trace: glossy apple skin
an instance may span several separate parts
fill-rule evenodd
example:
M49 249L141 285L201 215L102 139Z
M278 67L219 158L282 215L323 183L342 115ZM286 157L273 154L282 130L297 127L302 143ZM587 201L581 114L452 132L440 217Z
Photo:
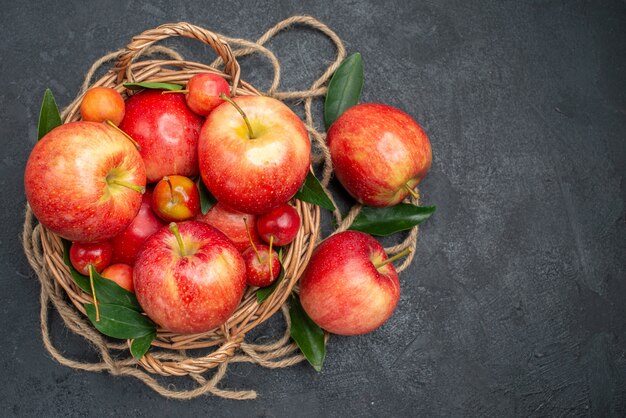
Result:
M80 113L83 121L100 122L111 121L114 125L119 125L125 114L125 102L121 95L114 89L106 87L95 87L88 90L83 98L80 107Z
M110 240L113 250L113 257L112 262L117 264L121 263L133 266L137 255L142 245L147 238L166 224L156 215L152 209L152 192L147 190L142 199L141 206L137 214L125 230Z
M193 76L189 81L187 85L187 90L189 91L186 95L186 102L190 109L199 115L206 117L211 111L224 102L219 96L223 92L226 96L230 96L230 86L226 80L218 75L210 73L201 73Z
M226 235L234 244L237 249L242 252L250 246L250 240L245 226L244 219L245 218L249 228L252 239L255 244L261 244L261 240L256 231L255 224L257 218L256 215L243 213L235 210L218 201L205 215L199 214L195 220L209 224L216 228Z
M145 164L148 183L159 181L163 176L176 174L188 177L198 176L198 167L197 150L199 133L204 120L189 109L182 94L161 94L162 90L144 90L130 97L126 102L126 114L119 127L139 143L141 148L140 152Z
M41 224L62 237L72 241L87 242L105 241L118 234L127 227L139 210L142 198L141 193L126 187L107 183L107 176L143 187L146 181L144 165L140 155L133 145L124 135L105 124L81 121L62 125L52 130L35 145L27 162L24 179L26 196L33 212Z
M123 288L130 292L134 292L133 279L133 269L130 265L118 263L110 265L102 271L101 275L106 278L113 281Z
M361 104L349 108L332 124L328 132L327 140L336 176L348 192L359 202L366 205L380 207L394 205L402 201L409 193L404 184L412 189L425 177L431 166L432 154L430 141L421 126L407 114L393 107L381 104Z
M280 261L277 253L273 248L270 256L269 247L264 245L256 245L258 256L251 245L242 255L246 266L246 281L249 286L266 287L270 285L276 280L280 273ZM272 268L270 273L270 258Z
M249 119L255 133L256 139L250 139L244 119L230 103L223 103L210 113L201 131L198 152L202 179L210 192L220 201L241 212L258 214L266 212L288 201L298 190L304 182L310 166L310 142L304 125L295 113L280 101L268 97L254 96L241 96L233 99L243 110Z
M188 255L181 256L176 236L165 226L147 239L137 258L134 268L134 288L139 303L149 317L162 327L173 332L189 334L206 332L224 323L232 314L238 305L246 287L245 264L241 255L227 237L215 228L197 221L188 221L177 224Z
M197 215L200 211L200 197L198 189L195 183L190 179L183 176L173 175L165 177L155 185L152 197L152 207L155 213L162 219L169 222L176 221L182 221L190 219Z
M77 242L72 244L70 248L69 255L71 263L77 271L84 275L89 275L88 265L91 264L95 269L99 273L111 263L113 253L111 244L105 240L104 242L94 243L83 243Z
M272 236L273 238L273 245L282 246L289 244L294 240L301 225L301 220L299 215L295 208L288 204L284 204L266 213L259 216L256 224L259 235L265 242L269 243Z
M317 247L300 281L300 300L304 309L312 320L325 330L340 335L356 335L368 333L379 327L390 317L398 303L400 295L400 286L397 273L391 264L384 265L377 270L374 264L384 261L387 257L382 246L372 237L364 233L353 231L345 231L329 237Z

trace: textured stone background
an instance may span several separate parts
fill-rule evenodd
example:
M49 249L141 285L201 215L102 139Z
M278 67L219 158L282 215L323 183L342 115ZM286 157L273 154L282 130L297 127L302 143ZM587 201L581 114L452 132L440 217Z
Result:
M0 289L2 320L0 347L4 383L0 387L1 415L46 416L282 416L549 415L622 416L626 413L626 169L626 2L618 1L467 2L463 1L336 2L238 1L201 2L141 1L53 1L28 4L4 0L0 18L0 71L5 84L0 93L3 147L0 165L2 244ZM238 403L208 397L184 403L163 399L133 379L71 370L53 362L42 346L38 322L39 286L22 253L19 241L24 203L23 168L35 138L40 101L45 87L51 87L62 107L75 95L89 64L108 51L122 47L136 33L165 22L186 20L229 35L254 39L280 19L301 13L314 15L336 29L350 52L361 51L367 69L363 101L382 101L404 109L422 123L431 138L434 152L433 169L421 188L425 203L438 205L438 212L423 227L414 266L402 275L402 299L391 321L370 335L351 338L332 337L324 370L318 374L305 364L273 371L245 364L232 367L223 387L258 389L259 401ZM328 40L302 28L279 36L270 45L283 63L283 89L300 89L309 85L332 54ZM65 331L56 315L51 321L55 343L76 359L95 360L95 352ZM251 58L243 61L243 77L266 89L270 69L261 58ZM209 61L213 56L207 48L187 40L169 43L196 60ZM276 319L255 335L277 335L281 322Z

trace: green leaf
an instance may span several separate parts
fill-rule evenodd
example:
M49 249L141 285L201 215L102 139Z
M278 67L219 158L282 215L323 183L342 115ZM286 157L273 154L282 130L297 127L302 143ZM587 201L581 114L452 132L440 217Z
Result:
M85 292L91 294L92 290L88 277L81 274L72 266L69 256L69 250L71 246L71 242L65 239L62 239L63 251L63 258L64 262L69 268L73 279L80 288Z
M98 306L100 315L99 321L96 321L96 312L94 304L84 304L88 316L93 325L102 333L110 337L121 339L127 339L143 337L151 333L156 332L156 325L147 317L134 310L121 306L102 303L98 302Z
M335 211L335 206L324 190L320 182L310 170L303 185L295 196L297 199L314 204L331 211Z
M324 336L324 331L310 319L302 307L297 297L292 294L289 312L292 324L291 329L291 336L298 346L306 358L316 371L320 371L324 362L326 351Z
M368 233L372 235L383 236L389 235L397 232L409 229L429 218L436 210L436 206L428 206L422 207L404 203L401 203L397 205L383 208L377 208L364 206L351 225L349 229Z
M363 85L364 76L363 65L360 53L357 52L345 59L337 69L333 75L329 83L324 106L324 116L326 129L328 130L332 124L346 109L357 104L360 97Z
M137 83L124 83L123 86L129 90L152 89L157 89L173 91L181 90L183 88L181 85L161 82L139 82Z
M56 102L50 89L46 89L40 111L38 125L38 141L40 139L53 129L61 125L62 122Z
M279 275L275 281L271 285L264 288L259 289L256 293L257 303L261 303L269 297L276 289L285 276L284 269L282 265L282 259L281 261L281 269Z
M113 281L102 276L94 270L93 273L93 278L96 296L99 303L109 304L123 306L127 308L132 309L138 312L141 312L141 308L134 293L130 292L123 288Z
M156 338L156 330L142 337L135 338L132 342L130 350L133 356L139 361L143 356L149 349L153 340Z
M197 185L200 197L201 209L201 214L206 215L212 206L213 207L217 202L217 199L210 193L202 181L200 176L196 181L196 185Z

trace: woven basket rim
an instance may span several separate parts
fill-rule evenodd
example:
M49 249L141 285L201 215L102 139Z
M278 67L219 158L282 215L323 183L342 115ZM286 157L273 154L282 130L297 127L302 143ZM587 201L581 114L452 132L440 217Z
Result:
M185 335L159 329L153 346L168 350L215 349L210 353L201 357L192 357L171 361L161 361L148 353L138 362L149 372L164 375L179 376L194 373L201 373L228 361L235 353L247 332L267 320L283 305L302 274L311 256L320 232L320 208L293 198L294 205L303 222L294 241L284 248L283 266L286 274L274 292L261 303L256 302L256 288L247 287L239 306L226 323L215 329L201 334ZM228 73L195 61L154 59L134 61L153 42L172 35L166 31L163 37L164 26L168 31L182 24L168 24L136 36L126 49L120 53L116 66L88 87L104 86L114 88L125 97L134 94L122 85L127 82L157 81L184 84L194 75L201 72L211 72L222 76L230 82L233 95L262 95L253 86L239 78L239 67L227 43L216 35L201 28L185 23L185 36L199 39L213 47L227 64ZM47 265L55 280L63 289L76 309L86 316L83 303L93 303L92 296L81 290L73 280L68 266L64 263L62 242L60 237L42 226L42 245ZM64 112L63 124L80 120L79 108L84 92L77 96ZM207 33L211 34L210 40L224 49L220 50L206 40ZM149 42L145 42L145 33L157 35ZM202 29L199 36L195 28ZM142 40L138 47L138 39Z

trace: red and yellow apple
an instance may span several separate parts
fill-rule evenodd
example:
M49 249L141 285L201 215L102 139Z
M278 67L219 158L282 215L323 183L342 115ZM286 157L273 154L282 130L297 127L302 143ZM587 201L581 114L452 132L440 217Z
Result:
M33 212L41 223L53 232L71 241L88 242L104 241L118 234L128 226L139 210L146 181L144 164L133 144L120 132L105 124L92 122L75 122L62 125L52 130L34 146L27 163L24 177L26 196Z
M221 202L238 211L257 214L266 212L288 201L300 188L309 172L310 162L310 143L305 126L295 113L283 103L273 98L258 96L241 96L233 99L247 117L249 125L236 108L231 103L223 103L209 114L200 134L198 150L201 177L209 191Z
M395 205L414 192L415 187L426 175L431 166L432 154L430 141L421 126L407 114L391 106L380 104L359 104L348 109L332 124L328 132L327 140L336 177L349 193L362 204L379 207Z
M136 141L141 147L140 152L145 164L148 183L159 181L162 177L175 174L190 177L198 175L198 165L197 150L199 133L204 119L190 110L186 104L184 96L180 94L162 94L162 90L145 90L130 97L126 102L126 113L119 127Z
M113 250L113 263L121 263L130 265L134 265L136 257L144 241L151 235L166 224L153 212L151 205L152 197L152 192L147 190L144 194L142 199L141 206L138 213L128 226L119 234L110 240Z
M399 300L400 294L400 286L397 273L393 265L389 263L385 251L378 241L365 233L354 231L346 231L331 236L318 245L309 262L300 282L300 301L305 311L314 322L329 332L341 335L357 335L370 332L382 325L392 314Z
M148 316L162 327L170 331L180 333L200 333L208 331L224 323L238 306L246 286L245 265L240 253L226 236L210 225L195 221L187 221L177 224L173 223L169 227L164 227L148 238L138 256L134 268L134 288L139 303Z
M261 240L256 231L255 224L257 218L256 215L243 213L235 210L218 201L205 215L199 214L195 219L198 221L206 223L216 228L226 235L234 244L237 249L242 252L250 246L250 240L246 227L247 223L252 241L256 244L260 244Z

